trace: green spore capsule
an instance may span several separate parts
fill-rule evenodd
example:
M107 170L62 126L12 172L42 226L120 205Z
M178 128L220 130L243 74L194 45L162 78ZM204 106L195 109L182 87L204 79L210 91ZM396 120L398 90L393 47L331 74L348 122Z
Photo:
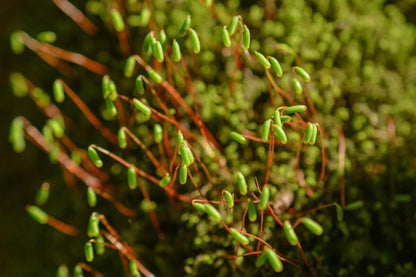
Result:
M162 45L160 42L161 41L156 41L153 45L153 53L154 57L158 60L158 62L162 63L164 60L164 53Z
M30 216L39 223L42 224L46 224L48 221L48 214L43 211L43 210L36 206L27 206L26 209Z
M91 207L95 207L97 202L97 197L95 191L90 186L87 191L87 201L89 206Z
M158 84L162 82L163 80L162 76L159 74L154 70L148 70L147 72L152 79L157 83L158 83Z
M99 219L95 213L92 213L89 219L88 227L87 229L87 233L88 237L95 237L99 236L100 232L99 223L100 220Z
M283 75L283 71L281 66L279 62L276 58L272 57L269 57L269 59L271 66L273 70L276 74L277 77L281 77Z
M227 203L228 208L230 208L230 209L234 207L234 200L232 195L229 191L225 190L224 189L224 193L225 199Z
M244 24L243 31L243 48L247 50L249 49L250 45L250 32L247 26L245 25Z
M64 134L64 128L63 124L60 123L63 121L60 121L56 118L52 118L47 121L47 124L51 129L56 138L62 138Z
M179 148L179 153L181 157L182 162L187 166L192 165L194 161L194 157L192 152L190 148L186 142L184 142Z
M294 78L293 77L292 84L292 85L294 89L297 94L301 94L303 93L303 89L298 79Z
M65 265L60 265L57 271L56 277L69 277L69 270L67 266Z
M283 115L279 118L281 118L281 121L282 123L289 122L291 121L291 117L286 115Z
M268 186L264 186L262 192L260 199L260 201L258 205L259 210L261 210L261 211L267 208L267 206L270 196L270 190Z
M133 277L137 277L141 276L139 270L138 270L136 262L133 260L129 260L129 268L131 273Z
M231 132L230 135L231 139L232 139L241 144L245 144L247 141L247 139L241 135L236 132Z
M301 221L306 228L314 234L317 235L321 235L323 234L323 230L322 226L313 220L305 217L306 218L302 218Z
M118 10L114 9L112 9L111 12L111 16L112 22L114 27L117 32L121 32L124 30L125 26L122 16Z
M50 105L51 101L49 95L45 93L45 91L40 88L36 87L32 89L32 95L35 100L41 107L45 108Z
M45 31L37 34L37 38L40 42L49 43L54 43L56 41L57 37L55 32L49 31Z
M193 202L192 204L195 209L197 210L205 213L206 212L206 208L204 204L196 202Z
M163 49L165 49L167 38L165 31L162 29L159 33L159 40L161 44Z
M184 143L184 139L183 135L181 131L178 131L177 136L177 144L180 145L183 143Z
M206 213L212 218L217 221L221 221L222 218L220 213L219 213L217 209L210 204L204 204L205 206L205 213Z
M170 182L171 178L170 179L170 175L166 175L165 177L160 180L159 184L162 188L163 187L167 186Z
M136 78L135 85L136 83L136 88L139 94L142 95L146 92L145 91L143 80L143 76L141 75L140 75Z
M39 190L37 192L36 196L35 203L40 206L44 205L47 201L49 197L50 193L50 184L46 182L44 183L43 183Z
M265 121L261 128L260 133L262 141L265 142L269 139L270 128L271 124L271 120L266 120L268 121Z
M289 243L293 246L297 245L298 243L298 238L291 224L288 220L285 220L283 228L284 229L284 233Z
M286 144L287 142L287 137L282 127L275 124L274 127L274 131L277 136L281 142L282 144Z
M81 266L80 265L76 265L74 268L73 273L73 277L84 277L83 270Z
M346 210L356 210L362 208L364 204L362 201L356 201L354 202L353 202L349 204L346 206Z
M179 180L180 184L185 184L187 181L187 174L188 176L187 170L187 166L184 164L183 163L180 167L179 172Z
M136 109L137 109L141 112L146 115L150 115L151 114L151 110L144 104L142 102L135 98L134 100L133 98L133 103Z
M268 258L268 257L265 251L264 250L257 259L255 263L255 266L258 268L264 265Z
M158 143L162 142L163 138L163 130L161 125L159 124L155 124L154 127L154 138L156 143Z
M318 128L316 124L313 124L312 129L311 137L309 143L310 145L314 145L315 144L318 132Z
M10 127L9 134L9 140L12 144L13 148L14 151L18 153L24 151L26 145L25 141L24 132L24 125L22 119L18 117L13 120Z
M244 176L241 172L237 172L236 176L238 188L240 192L241 195L246 195L247 193L247 186L246 181Z
M90 146L88 148L88 154L90 158L93 162L96 167L101 168L103 165L103 163L94 147Z
M114 101L118 98L118 95L117 88L114 81L110 79L108 83L108 93L109 91L108 98L109 100Z
M174 39L172 44L172 48L173 60L176 62L180 62L181 60L181 51L179 43Z
M311 79L310 78L309 74L302 68L298 66L296 66L295 65L294 70L298 76L302 78L304 81L309 82L310 82Z
M235 32L237 28L240 17L239 15L235 16L231 19L231 20L228 27L228 31L230 36L232 36Z
M191 41L192 48L194 52L194 53L198 54L200 51L200 41L197 32L191 28L189 29L189 33Z
M305 134L303 143L308 144L310 142L312 135L313 131L313 127L314 128L312 123L308 123Z
M124 70L124 74L126 78L131 78L134 72L136 62L134 54L133 56L128 57L125 64Z
M63 87L62 81L58 79L59 80L55 80L53 84L53 94L56 102L61 103L64 101L65 97L65 95Z
M119 146L120 148L125 149L127 146L127 140L125 131L121 128L121 130L120 128L117 135Z
M191 24L191 18L189 14L184 21L181 27L179 32L179 36L181 37L185 36Z
M336 208L337 216L338 221L342 221L343 217L343 211L342 207L338 204L335 204Z
M290 106L285 109L284 112L286 114L300 113L301 112L306 111L307 107L303 105L293 105L295 106Z
M99 255L101 255L105 253L105 244L104 246L105 241L103 236L101 235L100 235L96 238L95 249L96 253Z
M128 184L129 188L133 190L134 189L137 187L137 175L134 167L129 167L127 171L127 176Z
M281 116L280 114L280 110L278 109L276 109L274 113L273 119L275 124L279 126L282 126Z
M106 108L108 112L111 117L115 117L117 114L118 113L117 108L112 100L108 98L109 99L105 99L105 102Z
M145 37L143 41L143 43L142 48L143 52L147 53L151 52L152 48L151 45L152 47L151 40L152 42L153 32L149 32Z
M88 262L92 262L94 259L94 251L93 246L91 242L87 242L84 247L84 251L85 257Z
M24 46L25 48L24 42L21 31L15 31L17 32L13 32L10 37L10 45L11 49L14 54L19 55L23 53L24 51Z
M259 62L266 68L271 68L271 64L270 63L266 58L264 55L259 52L255 51L255 54Z
M267 256L267 258L271 266L275 272L282 272L283 270L283 265L278 255L271 249L267 247L265 247L264 252Z
M230 47L231 45L231 41L228 30L227 31L227 26L224 26L222 32L222 40L225 47Z
M244 235L234 228L230 228L230 233L233 237L235 239L239 242L244 245L248 245L249 243L249 239Z
M28 91L28 86L25 80L25 78L22 74L17 72L14 72L10 74L9 79L12 91L12 92L16 97L21 98L27 95Z
M110 86L111 80L109 76L108 75L104 75L102 79L101 85L102 91L103 99L106 99L110 94Z
M250 199L248 202L248 217L250 222L255 222L257 219L257 212L254 204Z

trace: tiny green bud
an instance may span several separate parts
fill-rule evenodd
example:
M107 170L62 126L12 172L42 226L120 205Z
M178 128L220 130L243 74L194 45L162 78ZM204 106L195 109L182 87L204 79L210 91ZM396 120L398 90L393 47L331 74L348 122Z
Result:
M133 277L139 277L140 275L140 273L137 267L137 265L135 261L133 260L129 260L129 268L131 273Z
M217 209L210 204L204 204L205 208L205 213L206 213L210 216L215 220L217 221L221 221L222 218L220 213L219 213Z
M303 79L304 81L309 82L310 82L311 79L310 78L309 74L302 68L298 66L295 66L294 69L297 75Z
M266 68L271 68L271 64L270 63L266 58L264 55L259 52L255 51L255 54L259 62Z
M39 223L42 224L46 224L48 221L48 214L43 211L43 210L36 206L27 206L26 209L30 216Z
M105 98L105 103L107 111L108 111L110 116L113 117L115 117L116 116L118 112L117 113L117 108L111 99L107 98L106 100Z
M281 142L282 144L286 144L287 142L287 137L282 127L275 124L274 127L274 131L277 136Z
M24 132L24 126L23 122L21 118L15 118L12 122L10 127L9 136L9 141L12 143L14 151L19 153L23 151L24 151L26 145L25 141Z
M81 266L80 265L76 265L74 268L73 275L73 277L84 277L83 270Z
M264 251L266 254L269 262L275 272L279 272L283 271L283 265L278 255L271 249L267 247L265 247Z
M285 109L284 112L286 114L300 113L301 112L306 111L307 107L303 105L293 105L295 106L290 106Z
M136 109L137 109L146 115L150 115L151 114L151 110L144 104L140 101L138 99L134 98L133 101L133 103Z
M294 78L293 77L292 84L294 89L297 94L302 94L303 90L303 89L298 79Z
M241 144L245 144L247 141L247 139L241 135L235 132L231 132L230 135L231 138Z
M193 202L192 204L195 209L197 210L205 213L206 212L206 208L204 204L196 202Z
M302 222L305 227L310 231L316 235L321 235L323 234L323 230L322 226L313 220L309 218L302 218L301 222Z
M255 222L257 219L257 212L253 202L250 199L248 202L248 217L250 222Z
M161 75L159 74L154 70L149 70L147 71L149 75L155 82L159 84L160 83L164 80L163 79Z
M244 245L248 245L249 244L249 240L246 236L241 233L236 229L234 228L230 228L230 233L233 237L235 239L240 242L240 243Z
M255 266L258 268L264 265L268 258L268 257L265 251L262 252L262 253L257 259L255 263Z
M94 259L94 251L93 246L91 242L87 242L84 247L84 251L85 257L88 262L92 262Z
M260 132L262 141L265 142L269 139L269 135L271 123L271 120L266 120L268 121L265 121L261 128L261 130Z
M315 124L313 124L312 129L311 137L309 143L310 145L314 145L316 141L318 130L317 125Z
M57 37L55 32L49 31L45 31L37 34L37 38L40 42L49 43L53 43L55 42Z
M63 121L60 121L56 118L52 118L47 121L47 125L50 127L54 135L58 138L62 138L64 134L64 128L62 124L60 123Z
M291 121L291 117L286 115L282 115L281 118L282 123L286 122L290 122Z
M356 210L362 208L364 204L362 201L356 201L354 202L353 202L349 204L346 206L346 210Z
M240 192L241 195L246 195L247 193L247 186L246 181L244 176L241 172L237 172L236 176L238 188Z
M133 190L134 189L137 187L137 177L136 172L134 167L129 167L127 173L128 184L129 188Z
M60 265L57 271L56 277L69 277L69 270L67 266L65 265Z
M91 207L95 207L97 202L97 197L95 192L93 188L89 187L87 191L87 201L89 206Z
M164 61L164 53L162 45L160 42L161 41L156 41L153 45L153 54L154 56L160 63Z
M312 135L314 127L313 126L315 125L309 122L305 133L304 140L303 142L306 144L308 144L310 142Z
M277 77L281 77L283 73L283 71L279 62L277 59L273 57L269 57L269 60L271 64L271 66L274 72L276 73Z
M90 146L88 148L88 154L91 159L96 167L101 168L103 165L103 163L94 147Z
M241 16L235 16L231 19L228 29L229 35L232 36L235 32L238 25L238 24L240 17Z
M179 172L179 180L181 184L185 184L187 181L187 174L188 174L187 170L187 166L184 164L183 163L180 167Z
M343 211L342 207L338 204L335 204L336 208L337 216L338 221L342 221L343 217Z
M180 145L184 142L184 138L182 132L180 131L178 131L177 136L177 144Z
M276 109L274 113L274 114L273 118L276 125L281 126L282 126L281 116L280 114L280 110L278 109Z
M291 224L288 220L285 220L283 228L284 228L284 233L289 243L293 246L297 245L298 243L298 238Z
M190 28L189 31L191 42L191 43L194 53L198 54L200 51L200 41L198 35L194 29Z
M21 31L15 31L17 32L13 32L10 37L10 45L11 49L14 54L19 55L23 53L25 47Z
M270 196L270 190L267 185L265 187L264 185L262 192L259 204L258 205L259 210L261 210L261 211L267 208L267 206Z
M194 157L192 152L187 143L185 142L180 146L178 151L181 157L183 163L187 166L191 165L194 161Z
M123 31L125 27L124 22L122 16L118 10L114 9L112 9L111 12L111 16L112 22L114 27L117 32L121 32Z
M168 173L165 177L160 180L159 184L162 188L163 187L167 186L170 182L171 179L169 174Z
M133 75L135 67L136 62L135 57L136 56L131 56L127 58L124 69L124 74L126 78L130 78Z
M29 88L28 90L28 86L25 80L25 78L22 74L17 72L14 72L10 74L9 78L12 90L12 92L16 97L21 98L27 95Z
M104 237L100 234L97 238L96 236L95 250L98 255L100 255L104 254L105 250L105 246L104 244L105 242Z
M224 189L224 193L228 208L230 208L230 209L234 207L234 200L232 195L229 191L225 190Z
M231 41L228 30L227 31L227 26L224 26L222 32L222 40L225 47L230 47L231 45Z
M95 237L99 236L100 232L99 223L99 219L95 213L92 213L89 219L88 227L87 229L87 233L88 237Z
M42 185L38 191L36 195L35 203L40 206L44 205L47 201L49 197L50 191L50 187L49 183L46 182L42 184Z
M118 132L117 138L118 136L118 141L120 148L125 149L127 146L127 140L125 131L121 128L120 128Z
M181 52L179 43L174 38L172 45L173 60L176 62L180 62L181 60Z
M58 79L54 81L53 86L53 91L54 97L56 101L56 102L61 103L64 101L65 97L62 81Z
M158 143L162 142L163 138L163 130L161 125L159 124L155 124L154 127L154 138L156 143Z
M247 26L245 25L244 24L243 35L243 45L244 49L248 50L250 46L250 32Z
M145 90L143 81L143 77L144 76L140 75L136 78L136 88L139 94L142 95L144 94Z
M189 28L191 23L191 18L189 14L184 21L181 27L179 32L179 36L185 36Z

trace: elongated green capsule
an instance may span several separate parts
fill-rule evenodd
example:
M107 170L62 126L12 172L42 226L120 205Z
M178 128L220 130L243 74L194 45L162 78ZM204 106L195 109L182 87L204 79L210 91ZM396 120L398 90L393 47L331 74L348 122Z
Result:
M123 19L119 11L115 9L112 9L111 12L111 16L112 22L114 27L117 32L121 32L124 30L125 26Z
M362 208L364 204L362 201L356 201L354 202L353 202L349 204L346 206L346 210L356 210Z
M169 174L168 173L165 177L160 180L159 184L162 188L163 187L167 186L170 182L171 179Z
M28 86L25 80L25 78L22 74L17 72L14 72L10 74L9 79L12 91L12 92L16 97L21 98L27 95L28 91Z
M118 95L117 88L114 81L110 79L108 82L108 99L112 101L115 101L117 99Z
M47 124L51 129L56 138L62 138L64 134L64 126L60 123L63 121L61 121L56 118L52 118L47 121Z
M158 83L158 84L162 82L163 80L162 76L159 74L154 70L148 70L147 72L152 79L157 83Z
M313 124L312 129L311 137L309 143L310 145L314 145L316 141L318 130L317 125L315 124Z
M129 167L127 171L127 176L128 184L129 188L133 190L134 189L137 187L137 177L136 172L134 167Z
M292 85L294 89L297 94L302 94L303 90L303 89L298 79L294 78L293 77L292 84Z
M87 242L84 247L84 251L85 257L88 262L92 262L94 259L94 251L93 246L91 242Z
M228 208L230 208L230 209L234 207L234 200L232 195L229 191L225 190L223 191L224 193L225 199L227 203Z
M194 161L194 157L192 152L187 143L185 141L179 148L179 152L183 163L187 166L191 165Z
M67 266L65 265L60 265L57 271L56 277L69 277L69 270Z
M282 272L283 270L283 265L278 255L271 249L267 247L265 247L264 251L266 254L269 262L275 272Z
M47 201L49 197L50 193L50 187L49 183L45 182L44 182L38 191L36 195L35 203L40 206L44 205Z
M189 30L190 40L191 38L191 43L194 53L198 54L200 51L200 41L197 32L191 28Z
M241 144L245 144L247 141L247 139L241 135L236 132L234 132L234 131L230 133L230 137L237 142Z
M236 176L238 188L240 192L241 195L246 195L247 193L247 186L246 181L244 176L241 172L237 172Z
M193 202L192 204L195 209L197 210L205 213L206 212L206 208L204 204L196 202Z
M101 235L100 235L95 239L96 241L95 246L95 250L98 255L101 255L105 253L105 244L104 246L105 241L103 236Z
M222 40L225 47L230 47L231 45L231 41L228 30L227 31L227 26L224 26L222 32Z
M127 140L125 131L121 128L122 129L119 129L117 137L118 137L118 141L120 148L125 149L127 146Z
M269 135L270 131L271 122L272 121L268 120L266 121L265 121L261 128L261 138L263 142L265 142L269 139Z
M268 257L265 251L262 252L262 253L257 259L255 263L255 266L258 268L264 265L268 258Z
M133 260L129 260L129 268L131 273L133 277L137 277L141 276L139 270L138 270L136 262Z
M95 237L99 236L100 232L99 223L100 220L99 219L95 213L92 213L89 219L88 227L87 229L87 233L88 237Z
M151 110L144 104L140 101L138 99L134 98L133 101L133 103L135 107L136 108L140 111L146 115L150 115L151 114Z
M313 131L313 127L314 128L312 123L308 123L308 124L305 134L303 143L308 144L310 142L312 135Z
M160 143L162 141L163 137L163 130L161 125L159 124L155 124L154 127L154 138L156 143Z
M210 204L206 203L208 204L204 204L205 208L205 213L206 213L210 216L215 220L217 221L221 221L222 218L220 213L219 213L217 209Z
M188 173L187 170L187 166L184 164L183 163L180 167L179 172L179 180L181 184L185 184L187 181L187 177Z
M191 18L189 14L184 21L181 27L179 32L179 36L181 37L185 36L189 28L191 23Z
M302 68L298 66L295 66L294 69L297 75L303 79L304 81L309 82L310 82L311 79L310 78L309 74Z
M135 67L136 62L134 54L133 56L128 57L125 64L124 70L124 74L126 78L130 78L133 75Z
M104 75L102 79L102 83L101 83L103 99L105 99L109 96L111 91L110 90L110 84L111 80L109 76L108 75Z
M111 117L115 117L116 116L118 112L117 113L117 108L111 99L107 98L106 100L105 98L105 102L106 108L108 112Z
M162 45L160 42L161 41L156 41L153 45L153 54L154 56L160 63L164 61L164 53Z
M87 201L89 206L91 207L95 207L97 202L97 197L95 192L90 186L87 191Z
M337 216L338 221L342 221L343 217L343 211L342 207L338 204L335 204L336 208Z
M32 95L35 100L40 106L45 108L49 105L51 101L49 95L43 90L40 88L36 87L32 89Z
M298 238L291 224L288 220L285 220L283 228L284 228L284 233L289 243L294 246L297 245L298 241Z
M143 45L142 48L143 52L150 53L152 49L152 43L151 43L153 35L153 32L149 32L145 37L143 41Z
M165 31L162 29L159 33L159 40L161 44L163 49L165 49L167 38Z
M240 242L240 243L244 245L248 245L249 243L249 239L244 235L234 228L230 228L230 233L233 237L235 239Z
M280 110L278 109L276 109L274 113L274 117L273 118L276 125L281 126L282 126L281 116L280 114Z
M306 111L307 107L303 105L293 105L295 106L290 106L285 109L284 112L286 114L300 113L301 112Z
M184 142L184 138L182 132L180 131L178 131L177 136L177 144L180 145Z
M20 31L15 31L17 32L13 32L10 37L10 45L11 49L14 54L19 55L23 53L24 49L24 42L22 36L22 32Z
M270 190L267 185L265 187L264 185L262 192L259 204L258 205L259 210L261 210L261 211L267 208L267 206L270 196Z
M143 80L143 76L141 75L139 75L136 79L135 85L136 83L136 88L139 94L142 95L146 92L145 91Z
M24 132L24 126L23 122L21 118L17 117L12 122L10 127L9 136L9 140L12 144L13 148L14 151L19 153L23 151L24 151L26 145L25 141Z
M228 31L230 36L232 36L235 32L237 28L240 17L241 16L234 16L231 20L228 27Z
M316 235L321 235L323 234L323 230L322 226L313 220L305 217L304 219L303 217L301 221L305 227L310 231Z
M73 273L73 277L84 277L83 270L81 266L80 265L76 265L74 268Z
M43 211L43 210L36 206L27 206L26 209L30 216L39 223L42 224L46 224L48 221L48 214Z
M291 117L286 115L282 115L281 117L281 121L282 123L286 122L290 122L291 121Z
M271 68L271 64L270 63L266 58L264 55L259 52L255 51L255 54L259 62L266 68Z
M282 67L281 66L279 62L276 58L272 57L269 57L269 60L271 64L271 66L274 72L276 73L277 77L281 77L283 73Z
M59 80L55 80L53 84L53 91L54 97L56 101L56 102L61 103L64 101L65 97L64 89L63 88L62 81L58 79Z
M181 60L181 52L179 43L174 38L172 45L173 60L176 62L180 62Z
M250 199L248 202L248 217L250 222L255 222L257 219L257 212L253 202Z
M101 168L103 165L103 163L94 147L90 146L88 148L88 154L91 159L96 167Z
M55 42L57 37L55 32L49 31L45 31L37 34L37 38L40 42L49 43L53 43Z
M275 124L274 127L274 131L277 136L281 142L282 144L286 144L287 142L287 137L282 127Z
M250 32L247 26L245 25L244 24L243 31L243 45L244 49L248 50L250 46Z

